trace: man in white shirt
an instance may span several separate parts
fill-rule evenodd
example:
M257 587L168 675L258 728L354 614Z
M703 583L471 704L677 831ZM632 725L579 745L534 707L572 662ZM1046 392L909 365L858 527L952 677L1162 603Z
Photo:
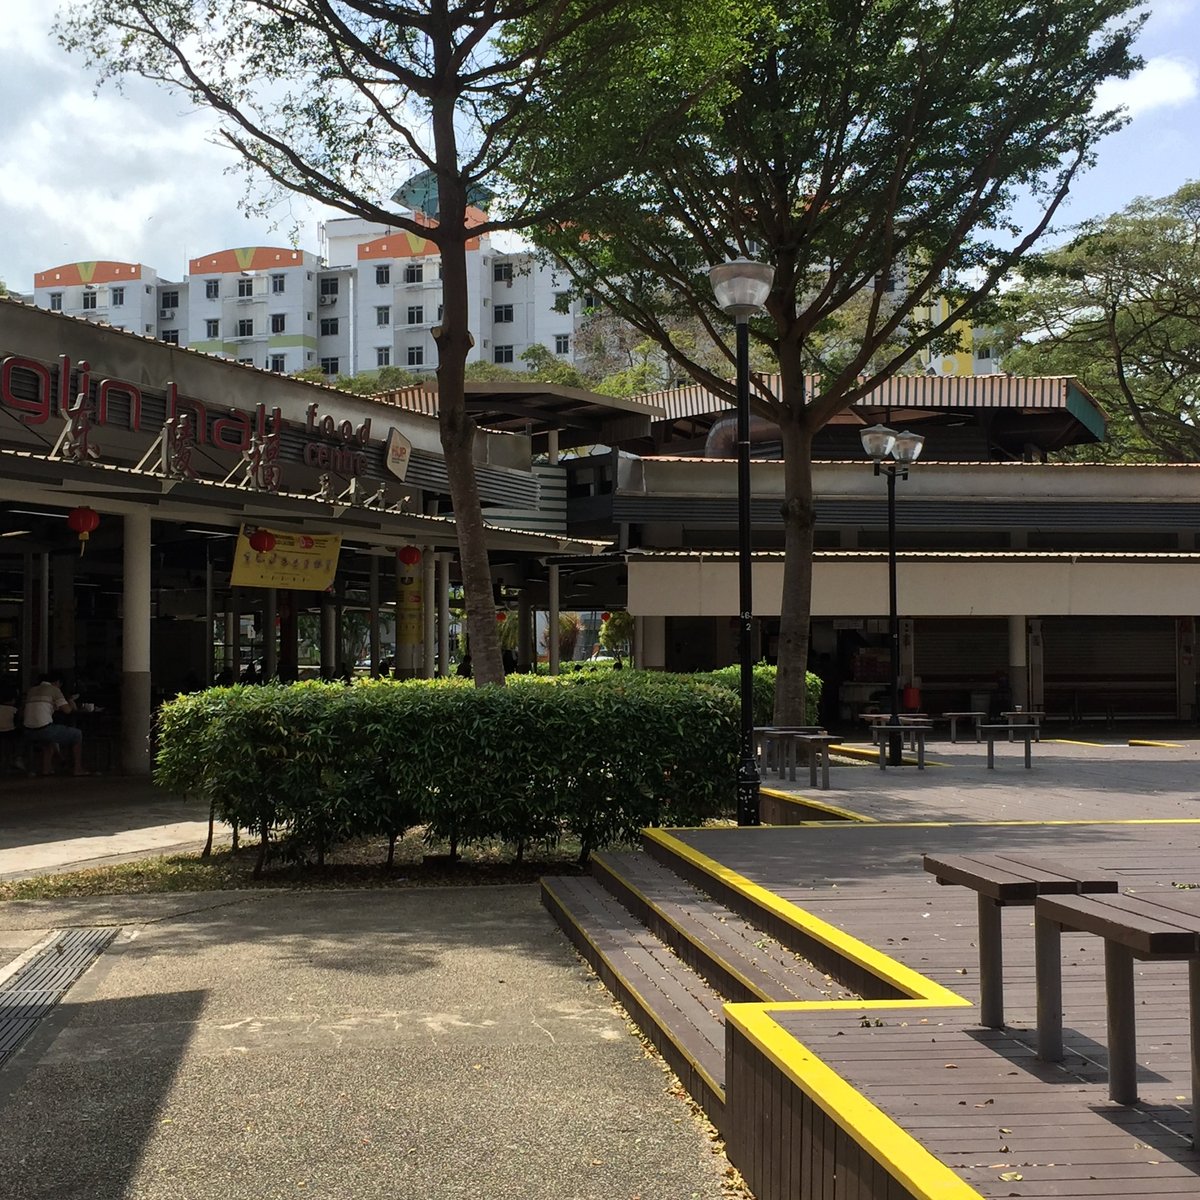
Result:
M41 675L37 684L30 688L26 696L22 720L24 738L43 747L43 773L49 773L50 761L56 749L71 747L73 762L72 774L77 776L85 774L82 767L82 733L77 727L54 722L55 713L70 713L75 711L75 703L64 695L61 689L61 673L52 671Z

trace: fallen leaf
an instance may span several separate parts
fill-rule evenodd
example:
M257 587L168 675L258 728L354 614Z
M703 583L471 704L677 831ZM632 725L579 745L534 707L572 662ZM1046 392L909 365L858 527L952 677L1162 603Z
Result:
M1000 1178L1006 1181L1019 1181L1023 1179L1022 1173L1015 1172L1005 1172L1001 1173Z

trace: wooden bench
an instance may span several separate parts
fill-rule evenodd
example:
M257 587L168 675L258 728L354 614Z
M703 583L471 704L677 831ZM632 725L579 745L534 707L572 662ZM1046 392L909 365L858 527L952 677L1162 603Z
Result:
M957 743L957 723L959 719L970 718L973 722L975 730L975 741L980 742L979 728L989 715L982 711L963 711L961 712L946 712L941 715L949 722L950 732L950 739L952 743Z
M1037 994L1037 1056L1050 1062L1063 1059L1062 1034L1061 932L1065 930L1095 934L1104 939L1106 1009L1111 1100L1127 1105L1137 1101L1135 1004L1133 961L1188 961L1194 1144L1200 1145L1200 1114L1196 1101L1200 1085L1200 891L1148 887L1131 894L1102 896L1040 897L1035 905L1035 951Z
M811 787L829 791L830 783L829 779L830 759L829 747L841 740L836 736L821 732L808 734L801 733L794 736L794 744L806 746L808 751L808 761ZM818 764L820 768L820 782L818 785Z
M977 727L987 744L987 769L994 769L994 743L998 739L1013 741L1015 735L1020 737L1024 745L1024 767L1031 770L1031 743L1040 728L1035 724L1014 724L1010 723L1005 725L993 724L982 724Z
M926 736L932 729L932 724L928 722L917 722L910 719L906 722L902 720L899 730L900 735L917 754L917 765L919 770L923 770L925 765L925 746ZM881 723L872 725L871 735L879 749L879 764L881 770L885 769L891 735L897 731L897 727Z
M1092 873L1079 873L1067 865L1018 855L998 854L944 856L924 855L923 868L935 876L939 884L964 886L976 892L978 900L978 934L981 1021L986 1027L1003 1028L1003 969L1001 909L1006 906L1032 906L1039 896L1088 893L1116 893L1119 884L1115 879Z

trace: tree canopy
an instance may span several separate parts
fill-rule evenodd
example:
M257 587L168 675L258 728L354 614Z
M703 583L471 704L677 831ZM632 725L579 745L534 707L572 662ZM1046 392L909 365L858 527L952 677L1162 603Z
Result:
M750 54L730 67L727 90L714 104L686 113L680 132L610 184L590 188L565 220L540 226L542 246L566 262L580 289L594 293L668 352L694 379L733 402L732 348L708 283L707 266L738 255L769 260L776 274L764 317L751 323L753 336L778 364L777 388L757 387L753 405L780 428L785 460L785 569L776 716L786 722L800 720L804 709L813 535L811 452L813 433L922 350L952 347L960 322L979 318L998 281L1046 231L1077 173L1090 163L1099 140L1122 123L1122 116L1095 108L1097 85L1136 66L1130 48L1140 22L1132 0L1037 0L1015 7L1005 0L837 0L764 0L749 28ZM538 179L550 193L576 193L603 149L578 136L577 100L550 76L531 102L541 113L535 136L507 164L512 178L549 163ZM693 321L725 349L725 369L718 371L670 338L680 321ZM818 395L806 394L805 375L816 365L823 375Z
M1083 224L1066 244L1024 263L1019 284L1007 292L999 342L1005 369L1015 374L1076 374L1107 411L1110 418L1108 441L1085 451L1093 457L1197 462L1200 453L1200 183L1192 182L1163 199L1141 198L1112 216Z

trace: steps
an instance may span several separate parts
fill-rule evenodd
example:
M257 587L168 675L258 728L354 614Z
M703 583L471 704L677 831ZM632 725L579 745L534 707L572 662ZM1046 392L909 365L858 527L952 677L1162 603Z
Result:
M725 1036L723 1006L726 1002L820 1000L846 993L786 945L754 923L751 912L739 914L682 877L656 847L656 858L645 852L595 854L589 877L549 877L542 880L542 901L575 946L626 1009L719 1129L724 1115Z

